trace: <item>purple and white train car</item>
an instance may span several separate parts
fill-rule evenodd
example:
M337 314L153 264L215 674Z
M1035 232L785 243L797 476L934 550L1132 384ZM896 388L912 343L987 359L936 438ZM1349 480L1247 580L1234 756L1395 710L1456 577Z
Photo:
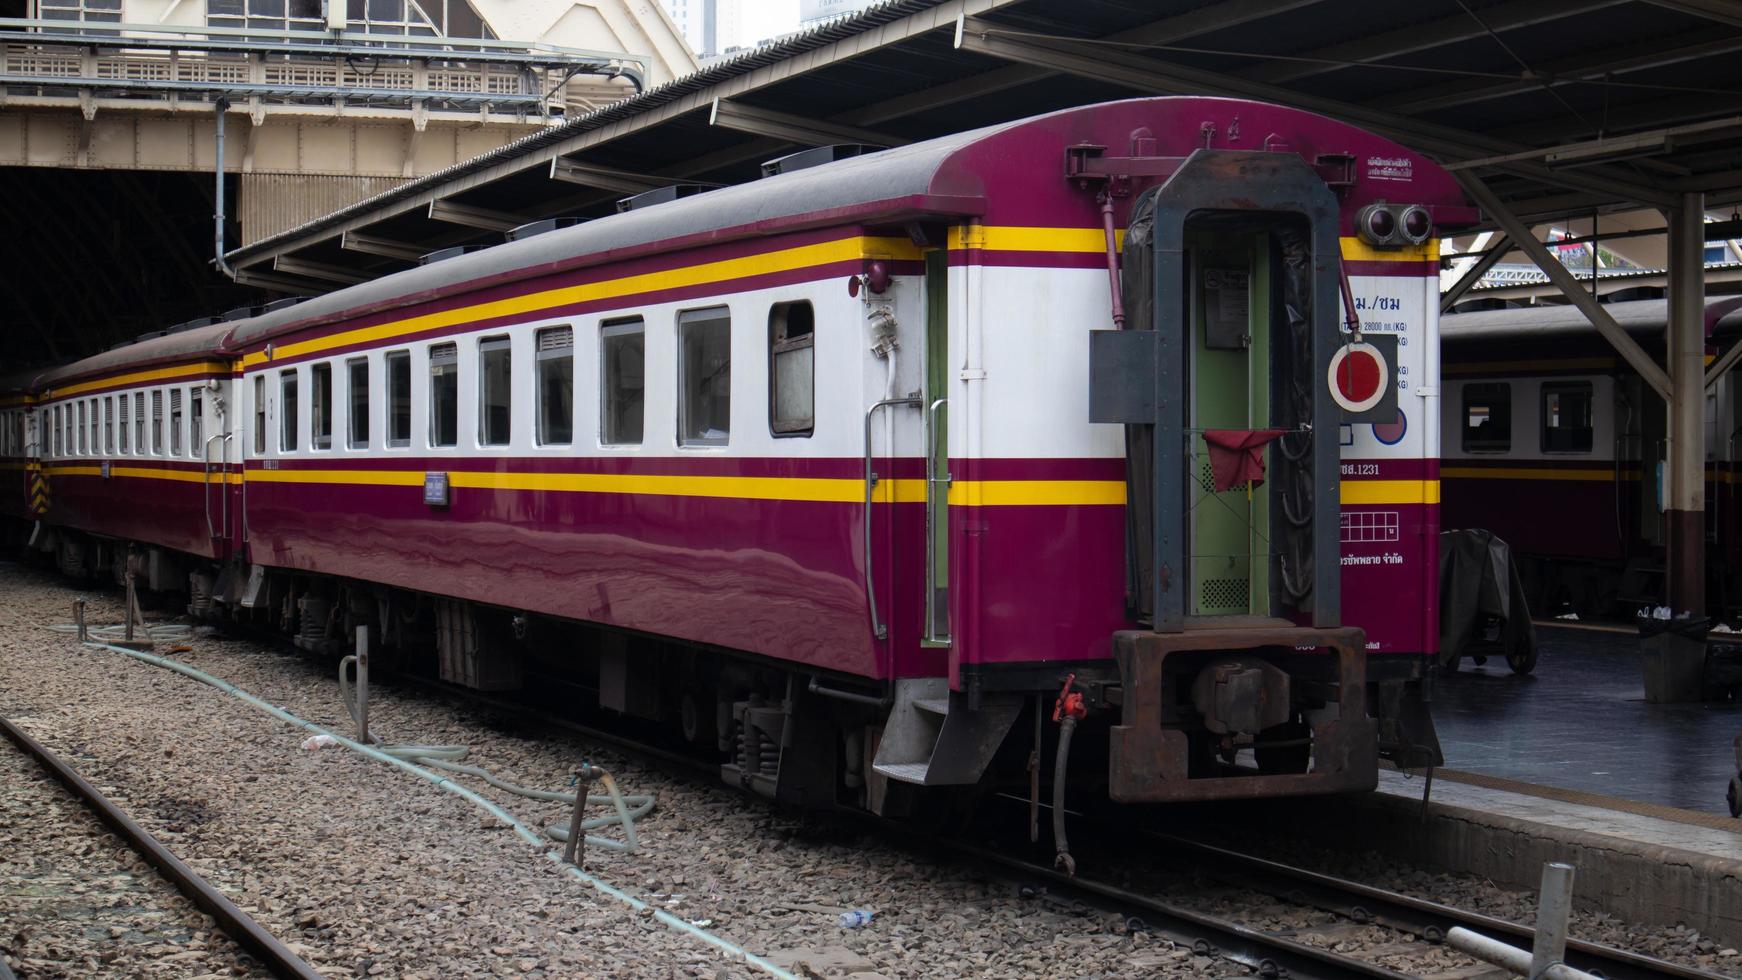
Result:
M234 379L224 418L242 476L227 555L195 575L198 606L273 619L311 646L341 646L363 625L385 646L433 646L445 679L495 689L578 675L606 709L676 722L691 739L719 745L728 778L785 800L898 809L922 786L983 785L1080 725L1078 766L1105 766L1118 800L1175 800L1338 791L1372 786L1379 750L1412 762L1438 755L1414 689L1434 645L1437 506L1437 234L1474 217L1447 173L1405 147L1324 117L1243 100L1161 97L1085 107L845 159L815 150L763 179L528 235L237 322L221 342ZM1034 747L1030 711L1062 720Z

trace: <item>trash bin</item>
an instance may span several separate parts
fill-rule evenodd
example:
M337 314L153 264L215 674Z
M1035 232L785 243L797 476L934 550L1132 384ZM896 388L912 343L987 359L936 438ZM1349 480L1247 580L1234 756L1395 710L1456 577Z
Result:
M1639 619L1645 699L1648 703L1698 702L1703 698L1706 640L1711 624L1710 617L1683 616L1672 619L1643 618Z

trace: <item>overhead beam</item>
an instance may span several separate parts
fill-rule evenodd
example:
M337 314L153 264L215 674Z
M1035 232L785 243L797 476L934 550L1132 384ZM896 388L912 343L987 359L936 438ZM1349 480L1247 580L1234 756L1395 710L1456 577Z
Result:
M1630 0L1520 0L1481 10L1481 23L1463 12L1435 20L1301 52L1286 52L1290 57L1302 60L1277 60L1238 72L1240 77L1259 82L1283 83L1338 70L1346 64L1375 62L1485 36L1488 29L1500 32L1586 14L1605 7L1617 6Z
M1679 137L1698 135L1715 138L1742 128L1742 116L1731 116L1726 118L1629 134L1518 151L1487 158L1475 158L1444 164L1445 168L1452 171L1485 167L1523 160L1545 160L1551 163L1569 164L1606 156L1670 148Z
M1495 238L1488 248L1466 269L1455 283L1441 294L1440 309L1441 314L1449 312L1462 297L1488 273L1512 247L1510 236L1502 231Z
M354 285L369 281L373 277L339 266L282 255L274 259L273 270L284 274L331 281L343 284Z
M1459 160L1477 151L1492 156L1525 152L1529 147L1328 98L1307 95L1291 89L1070 41L1016 34L974 18L965 23L959 46L964 49L1003 59L1039 65L1141 91L1180 94L1216 94L1274 102L1324 114L1380 131L1444 160ZM1630 202L1671 207L1677 196L1666 191L1621 179L1594 167L1574 173L1558 171L1529 159L1497 164L1499 169L1554 185L1608 194Z
M1573 274L1537 240L1528 227L1478 178L1468 171L1453 175L1482 210L1500 225L1516 247L1527 255L1569 301L1580 309L1598 331L1658 395L1668 401L1671 396L1670 377L1613 318L1597 299L1589 294Z
M600 166L564 157L552 158L549 175L552 179L622 194L636 194L671 184L670 179Z
M419 247L405 243L347 230L341 234L339 244L341 249L413 262L419 261L429 249Z
M267 272L239 269L235 275L235 281L241 284L296 295L317 295L330 291L331 287L326 286L306 280Z
M428 217L433 220L489 231L506 232L526 223L529 219L521 215L463 204L449 199L438 199L430 202L427 212Z
M851 125L871 126L905 116L990 95L1055 75L1052 71L1036 66L1017 64L881 101L841 115L840 121ZM1111 43L1166 45L1322 3L1325 0L1222 0L1100 39Z
M1735 27L1742 27L1742 13L1732 0L1644 0L1653 5Z
M803 145L818 146L839 143L862 143L886 146L903 145L911 141L870 129L815 120L794 114L756 107L733 101L717 99L712 104L709 119L711 125L761 136L776 138Z
M1379 97L1369 104L1389 111L1415 115L1540 91L1548 87L1601 82L1607 77L1729 54L1742 49L1742 35L1704 40L1693 44L1683 43L1680 38L1659 40L1533 66L1533 76L1495 83L1487 81L1475 84L1465 81L1417 88Z

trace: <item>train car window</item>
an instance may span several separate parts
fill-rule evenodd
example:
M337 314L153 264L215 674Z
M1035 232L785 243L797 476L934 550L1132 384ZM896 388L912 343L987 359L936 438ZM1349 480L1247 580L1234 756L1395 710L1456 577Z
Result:
M536 335L536 367L539 393L538 402L537 440L540 445L567 445L573 442L573 376L574 352L572 327L565 326L539 330Z
M349 413L348 426L348 447L355 449L366 449L369 444L369 371L367 358L355 358L347 362L347 379Z
M601 440L606 445L640 445L644 435L645 377L645 331L642 317L605 321L601 326L602 401Z
M410 356L407 350L388 352L385 356L387 375L389 406L387 442L388 447L409 447L411 439L412 382Z
M479 444L486 446L505 446L511 441L512 416L512 341L509 336L483 338L479 342L478 380L479 384Z
M1505 383L1478 383L1466 385L1463 390L1463 427L1462 446L1464 451L1474 453L1504 453L1511 449L1511 416L1510 385Z
M130 424L129 406L130 398L125 392L118 396L117 417L117 454L129 454L130 450L129 446Z
M279 448L281 452L292 452L297 451L299 402L298 397L298 381L296 368L280 371L280 421Z
M683 445L726 445L729 439L731 382L730 359L730 317L726 307L682 312L678 319L680 342L679 375L679 442Z
M773 304L769 315L770 385L770 422L772 431L778 436L809 436L814 428L814 310L809 300Z
M162 454L164 444L163 437L163 403L164 395L162 389L156 389L151 392L152 411L151 434L151 452L153 456Z
M1593 385L1589 382L1557 382L1543 384L1541 391L1541 418L1542 422L1540 448L1544 453L1589 453L1593 447Z
M145 392L134 392L134 450L136 455L143 455L147 452L146 441L146 411Z
M332 366L329 362L311 365L311 448L317 450L328 450L332 447L333 400Z
M77 403L77 427L75 431L74 454L83 455L85 451L86 439L85 433L87 408L85 402L82 400Z
M169 389L169 456L182 455L183 449L184 427L183 391L180 387Z
M430 370L429 407L430 428L429 439L432 447L452 447L457 445L457 379L457 343L445 343L429 348Z
M253 405L252 453L257 456L264 455L266 448L267 415L266 398L266 377L262 374L254 376L252 389Z
M103 455L113 455L115 446L114 429L114 396L106 396L101 399L103 416L102 420L103 450Z
M190 438L188 446L188 454L193 457L203 459L205 455L204 435L203 428L204 396L202 388L196 385L190 389L190 405L189 409L190 427Z
M82 418L85 428L85 432L81 439L81 448L86 455L95 456L100 452L100 439L98 431L99 421L99 411L96 398L90 398L85 400L88 406L88 411Z

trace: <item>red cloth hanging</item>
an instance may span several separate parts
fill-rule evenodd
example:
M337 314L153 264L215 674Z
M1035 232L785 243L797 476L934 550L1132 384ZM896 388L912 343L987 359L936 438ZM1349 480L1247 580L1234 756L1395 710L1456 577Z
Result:
M1285 432L1281 429L1243 430L1204 430L1203 435L1208 447L1213 482L1216 492L1224 492L1249 483L1255 487L1263 483L1265 471L1264 450L1267 445Z

